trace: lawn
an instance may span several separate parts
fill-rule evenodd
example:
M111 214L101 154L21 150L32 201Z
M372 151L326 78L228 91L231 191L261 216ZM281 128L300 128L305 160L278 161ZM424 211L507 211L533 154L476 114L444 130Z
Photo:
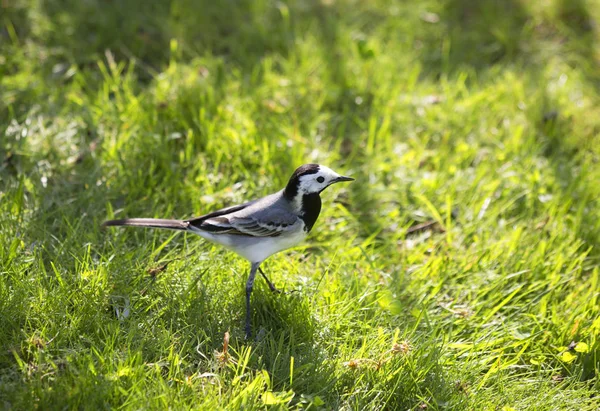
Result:
M380 0L200 1L0 0L0 409L188 409L597 410L600 403L600 0L458 0L388 1ZM322 163L357 181L325 190L321 215L304 245L272 257L262 266L284 294L274 295L259 276L253 296L254 339L244 341L245 282L249 267L246 261L191 234L139 229L101 230L104 219L131 217L186 218L278 191L299 164Z

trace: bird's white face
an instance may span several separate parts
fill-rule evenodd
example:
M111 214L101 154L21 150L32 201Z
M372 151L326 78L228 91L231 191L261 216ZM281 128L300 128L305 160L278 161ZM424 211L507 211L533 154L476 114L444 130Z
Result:
M338 182L347 181L352 181L352 178L342 176L325 166L319 165L318 171L316 173L300 175L299 180L298 191L303 194L308 194L319 193L321 192L330 185Z

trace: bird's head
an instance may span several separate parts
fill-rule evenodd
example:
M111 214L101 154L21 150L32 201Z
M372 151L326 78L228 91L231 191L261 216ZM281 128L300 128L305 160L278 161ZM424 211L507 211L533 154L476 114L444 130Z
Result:
M352 178L343 176L337 173L325 166L317 164L305 164L296 169L292 175L284 191L285 196L290 200L296 198L298 194L301 196L320 193L329 186L335 183L355 180Z

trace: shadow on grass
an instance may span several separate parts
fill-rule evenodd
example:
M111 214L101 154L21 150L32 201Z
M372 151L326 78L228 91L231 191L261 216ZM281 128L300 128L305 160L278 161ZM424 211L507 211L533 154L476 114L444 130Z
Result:
M559 29L564 37L563 42L563 47L567 56L574 55L574 60L568 62L574 66L581 67L588 83L600 92L600 63L595 51L596 46L595 39L594 20L589 12L587 3L582 0L557 0L557 17L560 25Z
M222 2L183 0L152 0L144 3L142 8L137 0L113 1L97 1L58 0L41 2L41 14L32 14L24 17L24 9L14 9L9 16L13 21L17 35L20 39L42 40L53 52L44 64L75 63L81 68L93 67L107 49L113 52L117 60L127 60L134 58L141 64L140 80L149 80L153 71L159 71L168 62L172 51L169 46L171 39L179 39L189 53L218 55L223 56L242 66L252 66L265 54L275 52L285 55L293 43L293 33L286 6L282 3L277 6L266 0L253 1L249 0L238 1L228 0Z
M574 128L582 126L574 123L574 119L566 117L560 110L558 103L543 90L542 99L537 127L540 142L544 147L543 155L550 161L561 190L561 197L573 200L573 212L579 215L577 226L577 236L593 248L592 253L597 256L600 251L600 224L591 211L597 209L598 203L597 197L600 192L592 185L588 185L579 177L580 173L591 171L582 169L586 159L600 154L596 146L600 141L590 129L588 133L573 133ZM585 82L600 92L600 63L595 54L595 37L592 18L583 0L557 0L557 31L564 37L561 46L570 65L581 67Z
M425 72L438 76L443 73L451 73L461 69L469 69L477 71L486 70L491 66L502 61L512 61L521 55L526 44L530 40L530 32L527 26L528 17L520 1L516 0L482 0L474 2L467 0L447 0L442 7L440 18L443 29L440 36L426 38L424 43L423 60Z
M521 0L482 0L475 2L467 0L449 0L443 3L440 14L441 33L430 29L424 40L423 62L426 72L437 76L455 72L460 69L472 70L476 72L483 72L500 62L519 62L527 65L529 69L541 70L549 55L543 42L550 41L559 44L569 63L584 68L588 81L597 88L600 86L600 79L594 41L595 36L593 19L584 0L554 0L552 16L535 21Z

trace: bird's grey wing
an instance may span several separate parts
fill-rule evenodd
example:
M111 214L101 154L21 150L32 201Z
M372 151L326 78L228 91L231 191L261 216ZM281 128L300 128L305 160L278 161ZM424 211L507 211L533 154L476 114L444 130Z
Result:
M256 237L275 237L280 235L287 231L292 231L298 228L300 221L296 215L285 209L274 206L275 207L257 208L249 212L245 210L226 215L218 216L204 220L199 226L194 227L198 229L216 234L232 234Z
M257 202L255 200L240 205L232 206L221 209L204 215L184 221L190 225L188 226L198 227L206 220L235 213L243 210Z

